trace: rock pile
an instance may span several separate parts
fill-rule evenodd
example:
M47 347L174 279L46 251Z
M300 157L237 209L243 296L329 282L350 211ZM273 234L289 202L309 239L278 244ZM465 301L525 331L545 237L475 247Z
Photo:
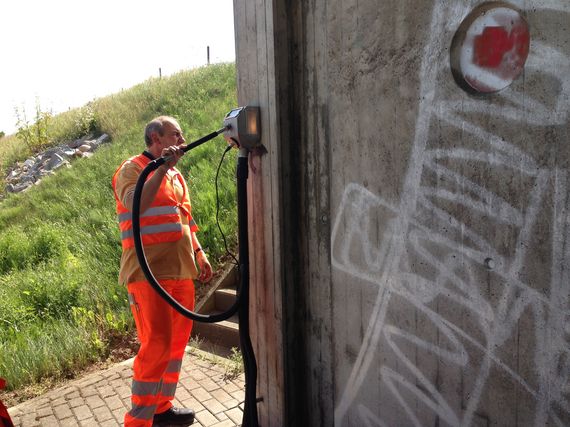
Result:
M95 139L89 135L75 141L51 148L30 158L23 162L18 162L8 173L6 180L6 191L10 193L19 193L40 182L43 177L53 174L55 170L63 166L70 167L70 160L76 158L87 158L93 155L93 152L102 144L109 141L109 137L106 133Z

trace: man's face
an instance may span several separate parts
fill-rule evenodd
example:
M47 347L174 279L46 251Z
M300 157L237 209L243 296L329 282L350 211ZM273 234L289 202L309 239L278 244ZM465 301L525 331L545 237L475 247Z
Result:
M167 148L171 146L177 146L185 143L180 126L175 122L165 122L163 125L163 135L156 134L156 140L159 147L161 149Z

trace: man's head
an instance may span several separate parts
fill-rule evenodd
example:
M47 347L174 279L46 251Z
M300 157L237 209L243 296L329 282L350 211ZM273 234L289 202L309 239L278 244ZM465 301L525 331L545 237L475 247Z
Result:
M148 123L145 129L145 142L150 152L157 157L159 156L163 149L175 145L182 145L185 141L181 129L178 123L174 118L167 116L159 116Z

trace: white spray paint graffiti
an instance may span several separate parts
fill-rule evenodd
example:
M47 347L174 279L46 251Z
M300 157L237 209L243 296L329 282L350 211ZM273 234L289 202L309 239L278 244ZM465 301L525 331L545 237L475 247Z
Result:
M569 198L570 172L565 169L547 169L515 145L465 119L465 113L483 113L530 125L561 125L566 122L570 108L570 59L551 47L534 42L526 71L548 72L560 82L559 97L553 105L548 106L521 93L507 91L503 96L510 106L496 107L477 100L459 102L437 99L436 88L437 75L443 65L433 61L433 46L441 46L445 25L457 21L468 12L458 4L452 9L447 2L437 1L433 11L430 35L422 60L420 99L412 152L399 206L392 204L355 183L346 187L332 231L332 261L334 267L379 288L378 293L361 348L335 410L335 425L340 426L369 374L380 340L384 340L413 378L413 381L385 365L379 368L382 381L408 418L406 424L422 425L406 397L412 395L448 425L467 426L472 424L492 368L499 369L519 384L536 402L534 425L563 424L554 409L570 415L570 402L567 397L570 375L570 345L565 337L569 332L569 303L570 227ZM470 365L470 356L463 343L467 343L482 355L466 407L459 414L402 348L403 341L412 344L455 366L464 367ZM553 205L550 290L548 294L538 291L520 278L531 234L546 201ZM450 162L474 162L515 175L521 175L532 182L525 206L515 206L499 195L449 167ZM524 311L532 311L536 338L534 360L537 380L532 383L501 358L497 351L512 335ZM405 300L432 322L446 342L446 346L431 342L386 321L386 313L395 297ZM494 247L491 239L440 207L441 203L459 205L476 215L485 215L488 222L516 230L516 247L510 255ZM430 149L427 139L431 122L435 117L450 127L458 127L480 141L478 148ZM429 302L441 295L476 318L483 338L477 338L428 306ZM477 287L476 270L491 269L503 283L498 304L492 305ZM384 422L367 407L359 404L357 410L363 426L385 426ZM379 213L388 218L379 244L370 238L373 220ZM430 278L417 274L409 264L413 255L438 273ZM450 183L451 187L428 185L421 179L428 171ZM568 4L550 0L540 6L570 12ZM350 256L353 247L361 248L362 260ZM442 259L434 255L434 248L448 255ZM452 236L441 232L441 224L451 231Z

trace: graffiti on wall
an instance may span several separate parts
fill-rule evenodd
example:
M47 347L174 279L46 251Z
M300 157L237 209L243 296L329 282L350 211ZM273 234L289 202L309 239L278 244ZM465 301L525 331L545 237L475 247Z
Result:
M570 175L568 168L547 166L538 157L470 118L484 115L503 118L524 127L541 126L565 126L570 108L570 57L540 41L534 43L526 65L527 73L546 73L560 83L557 96L548 103L524 93L508 90L500 95L504 102L489 103L479 99L454 100L437 92L437 75L447 64L433 60L434 46L444 45L444 29L467 13L463 7L436 0L421 70L422 82L414 140L400 201L396 203L384 199L358 183L351 183L345 188L332 229L332 266L378 290L361 345L335 408L335 425L343 425L349 412L358 414L360 426L387 426L377 409L359 402L359 393L365 393L365 383L379 372L383 388L399 406L404 425L425 425L417 415L417 403L447 425L472 426L492 372L499 372L513 382L534 404L532 425L564 425L570 414L570 301L568 288L570 281ZM463 406L454 404L409 352L410 345L471 376ZM519 369L505 357L504 346L512 344L522 317L530 320L527 358L531 359L531 372ZM410 307L437 332L437 339L419 334L412 328L391 320L387 313L403 304ZM539 226L545 228L548 263L538 285L526 265L530 258L538 256L532 242ZM459 129L477 144L442 147L428 138L434 120L450 130ZM398 362L398 368L377 358L380 345L393 353ZM466 164L488 171L493 178L486 181L474 179ZM550 0L540 6L570 13L569 4ZM514 181L526 193L515 197L503 189ZM455 310L453 316L443 313L434 303L437 299ZM455 320L460 317L470 318L468 327ZM512 243L506 247L497 235Z

